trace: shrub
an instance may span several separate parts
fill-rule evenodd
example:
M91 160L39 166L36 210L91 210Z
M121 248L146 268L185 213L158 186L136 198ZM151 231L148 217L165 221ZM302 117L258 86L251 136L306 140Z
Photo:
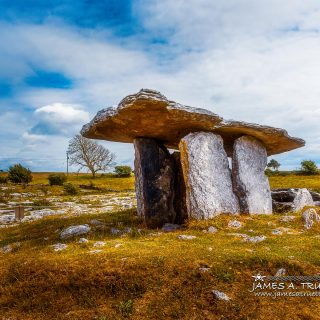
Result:
M0 176L0 183L3 184L7 183L8 181L8 177L6 176Z
M64 192L69 195L74 195L78 194L78 187L74 185L71 183L65 183L64 186Z
M305 160L301 162L301 173L308 175L311 175L318 174L318 170L317 166L315 162L311 160Z
M28 183L32 181L32 176L31 171L27 168L24 167L20 164L15 164L9 168L8 175L8 180L14 183Z
M118 177L129 177L131 176L132 168L129 166L117 166L116 165L115 170L114 170Z
M62 186L67 180L67 178L65 174L61 173L62 174L50 174L48 178L49 182L49 183L51 186L54 185Z

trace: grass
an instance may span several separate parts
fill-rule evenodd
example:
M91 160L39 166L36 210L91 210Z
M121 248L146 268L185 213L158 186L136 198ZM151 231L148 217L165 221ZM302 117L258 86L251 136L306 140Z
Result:
M315 191L320 192L320 175L298 175L290 174L292 175L284 176L273 176L269 177L270 184L271 188L306 188L311 189Z
M208 221L189 221L183 230L163 234L146 228L134 209L124 211L117 211L94 215L88 214L77 216L53 216L30 223L0 229L0 248L6 245L12 245L13 252L0 255L0 320L15 320L71 320L94 319L98 320L121 319L147 320L166 319L192 320L207 319L316 319L320 313L319 297L280 297L276 299L269 297L258 297L248 292L252 286L253 277L258 271L265 275L274 275L279 268L286 268L288 275L309 275L320 274L319 252L320 248L320 224L315 224L313 228L306 231L299 217L291 222L281 222L278 215L266 216L238 216L244 227L235 231L226 227L233 217L224 214ZM88 243L78 244L79 237L61 241L58 234L66 227L75 224L90 223L92 218L101 220L105 226L92 227L91 232L86 236ZM133 188L133 178L100 177L93 181L104 187L111 186L119 191ZM307 181L317 189L318 177L270 177L272 187L295 187L301 178ZM230 234L238 232L252 236L264 234L268 239L258 244L243 242L241 238ZM212 294L213 289L223 291L232 299L228 302L216 300ZM31 188L35 192L39 191L41 181L45 181L46 174L36 174ZM90 179L86 175L72 176L74 184L90 183ZM296 234L273 235L271 231L276 228L289 228ZM111 228L125 230L126 226L132 228L132 234L116 235L111 234ZM67 250L55 252L51 245L61 242L68 244ZM197 236L191 240L178 240L179 233ZM210 226L215 226L218 230L216 234L203 233ZM104 241L106 246L98 248L94 247L95 241ZM48 191L59 193L61 187L48 187ZM201 267L209 268L207 272L200 272ZM103 250L97 253L89 252L96 249Z

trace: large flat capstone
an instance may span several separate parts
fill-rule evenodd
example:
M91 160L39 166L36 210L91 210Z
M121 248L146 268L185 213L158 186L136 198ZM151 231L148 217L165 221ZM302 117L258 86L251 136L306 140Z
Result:
M255 137L263 143L266 149L268 155L277 154L298 148L304 146L304 140L298 138L290 137L285 130L261 125L235 121L228 121L208 110L186 106L169 100L163 95L155 90L143 89L137 93L126 97L118 104L117 108L111 107L99 111L93 120L82 128L81 134L88 138L107 140L121 142L131 142L138 137L152 138L159 141L169 148L178 149L179 142L185 136L190 133L203 131L212 132L221 136L224 141L224 146L228 156L232 156L234 141L244 135L249 135Z
M221 137L212 133L203 132L191 133L182 139L179 146L181 155L181 160L185 184L186 184L186 200L188 216L197 219L209 219L221 213L239 213L239 207L238 200L233 191L231 177L227 155L223 147L223 141Z
M248 213L253 214L257 213L262 214L272 214L272 201L270 188L268 180L264 173L265 168L267 164L267 155L265 147L255 138L247 136L243 136L235 141L232 162L232 170L234 189L239 199L240 208L242 213Z

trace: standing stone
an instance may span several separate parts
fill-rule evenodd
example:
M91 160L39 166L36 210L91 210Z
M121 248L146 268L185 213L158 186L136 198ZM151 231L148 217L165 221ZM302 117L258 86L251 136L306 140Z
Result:
M307 188L301 188L303 189L298 189L298 190L292 204L293 210L295 212L297 212L303 209L304 207L309 206L313 206L315 205L312 197L310 193Z
M176 214L175 223L179 224L183 224L184 222L187 218L188 217L186 201L186 188L184 180L181 162L180 156L180 152L173 152L172 157L174 162L175 180L174 178L175 183L174 192L175 192L174 197L174 207Z
M212 133L206 132L199 132L197 133L190 133L181 140L179 147L181 154L181 160L185 184L186 184L186 202L189 217L197 219L209 219L221 213L232 213L234 214L239 212L239 207L238 200L233 192L232 187L231 174L227 156L223 146L223 141L221 137Z
M272 202L270 188L268 180L264 173L265 168L267 164L267 153L265 147L255 138L248 136L243 136L234 141L233 157L232 174L233 176L234 190L238 197L242 214L243 213L256 214L272 214Z
M134 140L135 154L135 160L134 164L135 170L136 184L137 206L138 214L144 218L147 225L151 227L161 226L165 223L173 223L175 219L175 213L173 205L174 189L174 164L171 156L168 150L163 145L159 144L156 140L147 138L138 138Z

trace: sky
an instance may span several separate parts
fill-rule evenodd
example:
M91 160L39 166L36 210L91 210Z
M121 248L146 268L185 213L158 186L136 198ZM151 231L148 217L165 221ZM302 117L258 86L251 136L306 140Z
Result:
M272 157L280 161L282 169L297 169L302 160L310 159L320 164L320 4L318 0L144 0L0 0L0 169L6 169L14 163L22 163L34 171L63 171L66 167L66 153L68 142L100 109L117 104L124 97L145 88L158 90L170 99L190 106L206 108L228 119L240 120L284 128L292 135L306 139L306 147ZM133 145L98 141L116 154L116 163L133 165Z

